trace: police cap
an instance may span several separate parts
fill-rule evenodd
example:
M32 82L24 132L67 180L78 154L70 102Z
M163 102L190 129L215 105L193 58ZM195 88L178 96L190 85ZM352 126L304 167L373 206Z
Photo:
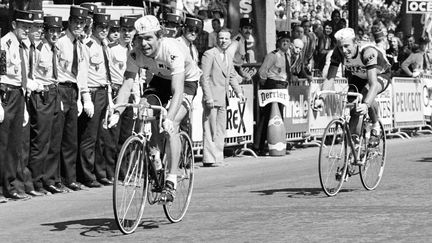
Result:
M111 28L119 28L120 26L120 21L118 20L110 20L109 25Z
M187 27L192 28L196 28L201 29L203 25L203 23L200 19L196 18L187 17L185 20L185 24L183 24Z
M121 16L123 17L120 17L120 26L122 27L131 28L129 27L134 27L134 24L137 19L136 17L125 16Z
M30 10L30 11L33 15L33 19L34 23L43 23L44 21L44 15L43 11L39 10Z
M248 18L241 18L240 21L240 28L247 26L253 27L254 25L252 21L252 19Z
M15 10L14 13L14 20L17 21L29 23L33 23L33 13L29 12L30 11Z
M166 16L166 18L165 22L168 23L172 23L180 25L182 21L181 18L182 17L178 15L173 13L167 13Z
M45 16L44 19L44 28L48 29L49 28L57 28L57 27L61 28L62 26L62 17L58 16Z
M85 2L86 3L81 3L80 6L84 8L88 9L88 15L93 15L91 14L97 13L98 9L97 5L93 3Z
M70 17L72 17L80 19L86 19L88 15L88 9L86 8L81 7L77 6L71 6L70 9Z
M110 22L110 15L108 14L95 13L93 16L94 25L109 26Z
M288 31L281 31L277 32L277 39L278 41L284 39L290 39L291 35L290 37L290 32Z

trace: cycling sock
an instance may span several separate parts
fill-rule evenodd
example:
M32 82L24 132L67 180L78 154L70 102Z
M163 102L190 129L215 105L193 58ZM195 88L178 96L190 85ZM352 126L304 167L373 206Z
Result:
M380 126L379 122L376 122L372 124L372 130L374 130L378 132L379 135L380 130Z
M174 189L176 189L177 183L177 176L176 174L172 174L170 173L167 175L167 179L165 180L172 182L174 186Z

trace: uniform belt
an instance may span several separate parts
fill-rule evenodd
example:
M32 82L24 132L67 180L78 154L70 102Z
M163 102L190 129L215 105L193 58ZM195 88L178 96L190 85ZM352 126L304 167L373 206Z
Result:
M112 83L111 85L112 89L117 90L119 90L120 89L122 85L120 84Z
M92 92L98 91L101 90L106 90L107 88L107 86L100 86L98 87L89 87L89 91Z
M43 85L43 90L39 92L50 91L48 90L53 89L57 88L57 84L52 84L48 85Z
M67 87L72 88L76 88L77 86L77 84L72 82L59 82L59 86Z
M22 86L17 86L9 84L1 83L0 86L0 90L6 91L12 89L20 89L21 87Z

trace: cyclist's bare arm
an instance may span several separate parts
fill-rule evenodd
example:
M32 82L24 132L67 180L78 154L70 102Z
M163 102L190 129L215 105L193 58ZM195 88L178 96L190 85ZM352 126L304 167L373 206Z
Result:
M171 101L170 106L168 112L167 119L173 121L175 117L177 112L180 108L183 99L184 83L185 76L184 72L180 73L179 73L172 75L171 86L171 90L173 95Z
M119 104L121 104L128 103L129 99L130 96L132 91L134 80L133 78L125 78L121 87L118 94L116 103ZM117 110L121 113L124 111L124 107L122 108L119 107Z
M334 90L334 80L336 76L338 69L339 65L335 66L336 65L332 64L329 67L329 68L327 76L324 81L322 85L321 90Z

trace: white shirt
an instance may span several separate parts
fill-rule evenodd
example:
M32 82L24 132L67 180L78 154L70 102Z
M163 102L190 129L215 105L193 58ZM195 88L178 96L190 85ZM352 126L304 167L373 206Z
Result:
M192 49L192 54L193 54L192 58L197 64L198 62L199 54L197 49L195 45L184 37L185 36L181 36L177 38L176 38L182 46L184 49L184 53L191 53L191 47Z
M88 84L87 86L89 60L88 53L85 49L86 49L80 41L77 42L78 62L78 73L76 78L72 73L72 69L73 57L74 46L73 42L75 38L68 28L65 35L58 40L57 45L59 49L58 68L58 79L60 83L65 82L70 82L77 83L78 87L80 91L88 91Z
M35 49L35 56L34 77L34 81L42 85L48 85L58 82L53 76L53 56L52 45L45 41L38 44ZM57 49L57 56L58 54L58 46ZM58 55L57 57L57 62L58 60ZM58 67L58 62L56 66Z
M139 73L139 69L143 68L154 75L158 76L165 79L171 80L173 75L181 73L185 73L185 81L199 81L202 72L197 65L192 59L190 55L186 54L182 51L183 49L178 41L172 38L162 38L159 44L159 48L155 57L151 58L146 56L140 51L136 49L133 49L128 57L125 75L126 78L131 78L135 79L137 73Z
M6 51L6 75L0 75L0 83L10 84L16 86L22 86L21 65L21 61L19 49L20 44L16 36L13 32L8 32L1 40L1 45L2 49ZM24 49L25 67L26 65L26 73L28 73L28 57L26 53L29 47Z
M287 81L287 77L286 66L287 64L285 60L285 53L280 50L275 50L266 55L266 56L259 70L259 72L260 78L265 80L267 79L271 79L281 81ZM288 68L290 68L290 56L289 52L287 52Z
M110 48L108 48L107 43L103 43L93 35L85 41L85 45L89 54L88 81L88 87L98 87L105 86L109 84L108 76L105 64L103 47L102 45L106 46L107 61L111 60Z
M122 84L124 79L124 74L126 70L127 65L127 58L129 54L130 50L129 50L127 45L125 44L118 43L110 45L111 52L110 69L112 81L115 84Z

